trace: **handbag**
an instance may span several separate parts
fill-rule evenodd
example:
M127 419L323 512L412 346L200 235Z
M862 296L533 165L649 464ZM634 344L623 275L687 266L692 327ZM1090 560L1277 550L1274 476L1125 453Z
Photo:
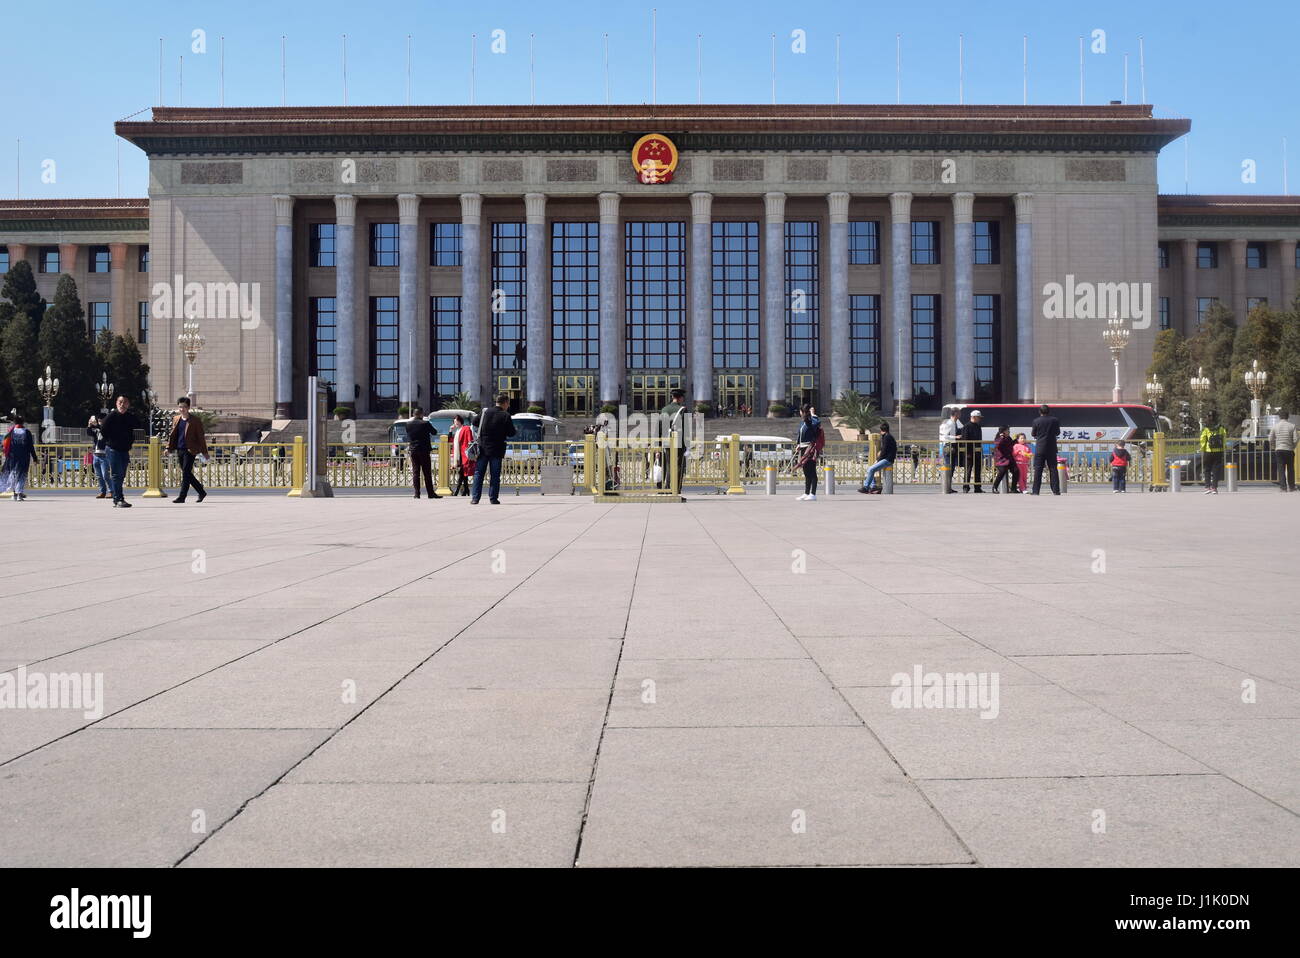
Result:
M471 461L476 461L480 457L481 449L479 435L481 432L486 415L487 410L485 407L481 414L479 428L476 432L471 426L472 438L466 450L466 457Z

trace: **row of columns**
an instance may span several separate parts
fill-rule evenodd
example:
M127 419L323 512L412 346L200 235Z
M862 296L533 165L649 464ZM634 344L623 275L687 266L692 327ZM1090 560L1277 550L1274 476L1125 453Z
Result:
M130 244L123 242L111 242L106 245L109 251L110 265L110 297L113 328L118 332L134 332L129 319L134 315L127 297L126 273ZM89 263L85 271L81 271L78 259L80 250L84 244L58 243L60 273L70 275L77 281L80 295L85 298L83 275L89 271ZM7 247L10 257L11 265L27 258L29 246L25 244L8 243Z
M546 218L546 193L525 193L527 392L527 402L545 406L550 396L552 335L549 296L550 257ZM619 193L599 193L599 377L602 401L617 402L625 370L625 331L621 308L622 250ZM761 311L761 371L767 401L781 401L785 394L785 193L764 193L764 232ZM482 195L461 193L461 352L463 389L483 400L492 384L486 381L488 349L484 334ZM691 193L690 309L688 314L689 382L696 401L712 396L712 193ZM891 193L891 292L882 333L882 351L896 354L897 395L903 400L912 397L911 244L911 192ZM335 196L337 392L341 403L350 403L357 392L355 282L355 195ZM851 385L848 267L850 193L828 193L830 289L831 395L838 396ZM413 399L417 377L414 355L418 309L418 194L399 194L399 402ZM974 340L972 299L973 193L953 194L956 355L958 397L974 398ZM276 299L277 415L288 416L293 400L292 196L274 196L276 221ZM1033 398L1032 267L1032 194L1015 196L1018 378L1022 401Z
M1198 327L1198 251L1200 240L1193 238L1179 240L1182 260L1182 289L1184 328L1190 332ZM1231 302L1230 307L1240 323L1244 322L1247 299L1247 250L1249 243L1247 239L1236 238L1228 240L1229 252ZM1278 240L1282 302L1277 307L1288 310L1296 295L1296 251L1297 241L1293 240Z

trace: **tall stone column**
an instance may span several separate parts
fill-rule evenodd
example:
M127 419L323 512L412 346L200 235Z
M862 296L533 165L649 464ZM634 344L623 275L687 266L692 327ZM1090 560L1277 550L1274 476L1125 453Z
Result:
M1034 294L1032 217L1033 193L1016 193L1015 198L1016 232L1016 306L1017 380L1021 402L1032 402L1035 398L1034 328L1036 300Z
M960 192L953 195L955 292L953 313L955 329L955 361L957 392L956 400L960 402L972 402L975 396L973 298L973 192Z
M690 195L692 219L690 278L691 297L688 360L692 397L695 402L712 402L713 392L712 321L712 240L711 213L712 193L696 192Z
M1195 333L1198 323L1197 296L1198 242L1194 239L1183 239L1180 243L1182 255L1182 281L1184 328L1185 334L1189 336Z
M529 193L524 196L526 212L526 282L527 364L526 391L529 404L548 409L552 375L551 364L552 338L549 277L551 268L545 218L546 195L542 193Z
M461 273L461 336L462 388L473 399L486 404L489 399L485 390L487 373L485 369L483 292L482 285L482 265L483 250L481 216L482 196L476 193L460 194L462 222Z
M420 266L418 254L418 225L420 198L417 194L401 194L397 196L399 211L399 402L409 404L415 402L417 376L415 367L417 338L416 329L418 310L418 271Z
M109 243L110 259L111 313L111 327L118 334L133 333L129 324L130 308L126 298L126 268L129 246L125 243Z
M59 251L59 269L61 274L66 274L73 277L77 281L79 294L81 293L83 284L78 273L78 255L79 245L74 243L62 243L58 245Z
M1281 291L1282 301L1275 307L1282 310L1290 310L1296 295L1297 269L1296 256L1297 240L1281 240L1279 244L1279 266L1281 278Z
M1234 238L1229 241L1231 264L1231 290L1232 302L1228 305L1235 317L1238 325L1244 324L1247 316L1246 264L1247 240Z
M21 260L25 260L27 256L27 244L8 243L7 246L10 258L10 270L15 264Z
M600 307L599 356L599 395L603 403L618 404L626 368L624 312L622 308L621 284L624 256L619 214L620 193L602 193L598 195L599 207L599 271Z
M765 217L762 279L763 291L760 353L766 397L769 405L774 402L784 402L786 394L785 371L785 332L784 209L786 194L779 192L765 193Z
M339 404L356 411L358 388L356 353L356 269L355 220L356 198L352 195L341 194L334 197L336 213L335 243L336 399Z
M851 194L844 192L833 192L828 195L829 212L830 326L831 366L830 397L833 402L852 386L848 276L848 208Z
M286 195L274 195L276 228L275 237L276 269L275 321L276 353L275 418L291 418L293 410L294 387L293 378L293 297L292 285L293 267L293 247L292 230L294 197Z
M891 302L888 340L882 344L882 350L888 350L893 357L895 389L895 396L897 403L912 399L912 331L911 298L911 230L910 207L913 195L909 192L897 192L890 195L891 207Z

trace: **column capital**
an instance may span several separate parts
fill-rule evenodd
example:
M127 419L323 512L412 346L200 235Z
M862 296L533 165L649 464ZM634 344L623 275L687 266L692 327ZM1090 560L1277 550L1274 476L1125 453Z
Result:
M1233 238L1229 240L1230 253L1233 263L1244 265L1246 260L1247 240L1243 238Z
M765 218L770 223L783 222L786 194L782 192L769 192L764 194L765 208Z
M526 215L526 224L531 225L542 225L545 221L546 193L528 193L524 195Z
M274 195L276 226L291 226L294 201L294 197L287 195Z
M417 194L404 193L397 196L400 225L414 225L418 223L420 201L421 197Z
M58 243L59 255L59 263L60 273L72 274L75 271L77 263L77 252L80 245L76 243Z
M10 257L10 268L19 261L26 259L27 244L13 243L8 243L7 247Z
M850 193L840 191L829 193L827 197L829 209L830 222L834 224L847 222Z
M894 223L905 223L910 222L910 208L913 196L912 192L897 192L890 194L891 214Z
M972 222L973 216L973 204L975 196L970 192L959 192L952 195L954 215L954 223L963 224Z
M706 192L695 192L690 194L692 223L708 223L711 219L711 207L713 194Z
M619 218L619 210L621 194L612 192L603 192L598 195L600 223L608 225L616 225Z
M124 242L108 243L110 255L110 271L122 271L126 268L128 244Z
M462 224L476 226L481 225L482 195L477 193L461 193L460 197Z
M349 194L336 194L334 199L336 214L336 226L355 226L356 196Z
M1017 193L1014 198L1016 218L1021 222L1030 222L1032 218L1034 193Z

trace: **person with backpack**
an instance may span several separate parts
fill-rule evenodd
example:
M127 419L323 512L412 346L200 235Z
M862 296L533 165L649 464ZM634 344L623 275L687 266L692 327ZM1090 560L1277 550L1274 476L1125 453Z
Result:
M1218 423L1217 411L1211 411L1207 418L1212 425L1204 426L1200 434L1199 444L1204 472L1204 494L1217 494L1219 477L1223 467L1223 460L1227 439L1227 433L1225 427Z
M810 404L803 404L801 408L801 419L795 452L797 464L802 468L805 481L805 493L798 499L802 501L816 501L817 465L824 443L824 433L814 409Z
M0 446L3 450L3 464L0 468L0 492L8 491L12 493L12 501L17 502L27 499L25 488L31 463L37 459L32 432L26 429L22 418L15 418L11 429Z
M859 493L870 494L881 494L881 490L876 483L877 473L887 467L892 467L896 459L897 453L897 442L890 432L890 427L888 421L881 421L880 426L880 458L867 471L863 485L859 489Z
M1125 446L1124 441L1120 440L1115 443L1111 454L1112 488L1113 493L1126 493L1126 481L1127 469L1131 461L1131 455Z

